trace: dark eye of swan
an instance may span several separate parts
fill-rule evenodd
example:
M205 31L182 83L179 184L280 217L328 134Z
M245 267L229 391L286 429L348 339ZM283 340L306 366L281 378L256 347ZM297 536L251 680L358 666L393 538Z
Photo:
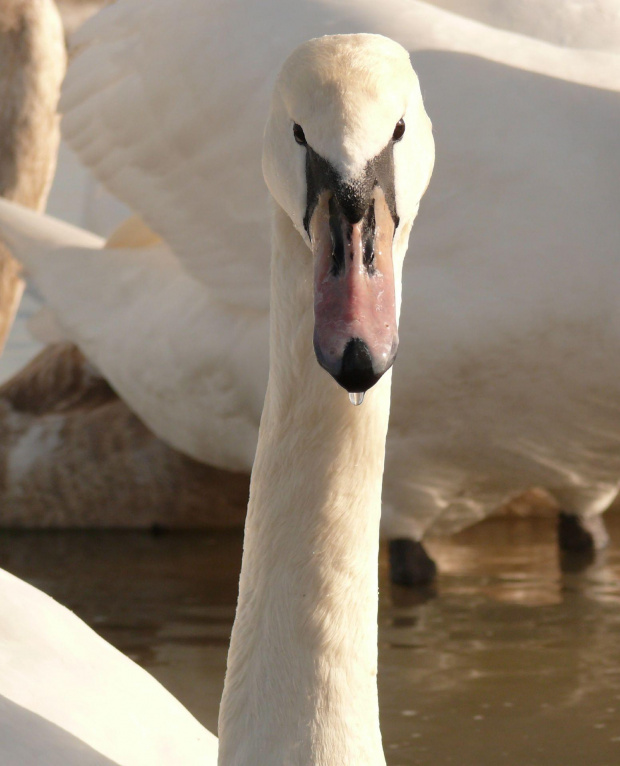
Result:
M298 123L294 123L293 130L294 137L297 143L301 145L305 145L307 144L304 132L302 128Z
M405 131L405 123L402 117L397 123L394 130L392 139L395 142L399 141L402 137Z

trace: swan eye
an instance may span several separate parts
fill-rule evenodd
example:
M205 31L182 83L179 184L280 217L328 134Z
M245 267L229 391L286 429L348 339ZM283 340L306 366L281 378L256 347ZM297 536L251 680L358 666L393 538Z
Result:
M394 142L399 141L402 137L405 131L405 123L402 117L397 123L394 130L392 138Z
M307 144L304 132L302 128L298 123L294 123L293 130L294 137L297 143L301 145L305 145Z

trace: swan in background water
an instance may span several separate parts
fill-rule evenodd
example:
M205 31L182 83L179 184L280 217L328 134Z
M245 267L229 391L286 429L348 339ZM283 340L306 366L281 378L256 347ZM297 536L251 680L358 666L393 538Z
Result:
M54 343L0 389L0 422L3 428L0 448L0 474L2 483L2 522L3 526L37 528L121 527L151 528L240 527L244 522L249 476L217 469L189 458L156 437L112 390L109 384L72 344Z
M385 765L378 715L377 670L378 549L383 466L390 405L391 365L397 342L401 271L411 229L432 170L435 155L431 127L407 52L396 43L374 34L316 38L298 48L285 62L275 88L265 134L263 169L274 204L269 378L251 483L239 596L219 721L219 762L228 766ZM152 679L102 641L72 615L34 589L0 571L0 657L6 661L0 674L1 714L0 761L7 766L64 765L170 766L177 763L216 766L216 742ZM367 394L362 407L351 406L344 387L352 394Z
M59 15L52 0L4 0L0 9L0 92L1 96L0 121L0 196L38 210L44 209L54 172L59 138L59 120L57 109L61 83L65 73L66 59L63 31ZM24 285L19 275L19 266L0 244L0 354L10 329L21 298Z
M616 303L618 229L612 200L618 196L620 58L600 51L568 50L475 23L422 3L313 3L222 6L199 35L194 20L209 14L203 2L181 15L173 4L158 0L146 16L142 4L126 0L107 9L77 33L81 52L70 69L63 99L65 136L88 166L157 232L155 236L136 221L125 226L106 249L103 241L54 221L2 207L2 233L26 264L55 314L62 336L74 342L153 432L186 455L218 467L247 472L252 462L266 379L268 309L266 205L257 161L266 92L285 49L307 36L328 31L379 31L392 36L411 50L428 92L427 98L442 151L406 268L401 360L395 377L384 495L383 531L392 539L393 577L402 582L430 579L434 570L419 542L426 536L451 532L485 517L506 500L535 485L549 490L565 512L560 541L564 547L603 546L607 538L599 516L615 496L620 475L620 423L614 348L619 331ZM23 487L31 475L25 470L15 480ZM274 18L282 28L273 40Z

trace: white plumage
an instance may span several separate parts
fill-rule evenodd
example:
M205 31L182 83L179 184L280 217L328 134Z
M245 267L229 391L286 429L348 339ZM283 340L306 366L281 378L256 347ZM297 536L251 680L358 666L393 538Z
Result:
M35 588L0 570L0 753L4 766L152 766L169 766L173 763L201 766L217 763L217 741L158 682L98 636L71 612Z
M620 8L614 0L574 0L564 3L558 3L553 0L431 0L432 4L483 23L549 42L561 46L584 49L618 51L620 47Z

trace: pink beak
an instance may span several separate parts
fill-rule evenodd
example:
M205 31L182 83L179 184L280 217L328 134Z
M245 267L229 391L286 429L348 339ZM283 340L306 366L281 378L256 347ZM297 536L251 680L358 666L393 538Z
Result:
M314 349L319 362L349 393L367 392L392 365L398 346L392 249L395 225L382 189L378 185L373 188L367 209L359 221L352 223L348 220L336 198L327 190L321 194L311 219L309 229L315 261L314 302L315 323L314 334Z

